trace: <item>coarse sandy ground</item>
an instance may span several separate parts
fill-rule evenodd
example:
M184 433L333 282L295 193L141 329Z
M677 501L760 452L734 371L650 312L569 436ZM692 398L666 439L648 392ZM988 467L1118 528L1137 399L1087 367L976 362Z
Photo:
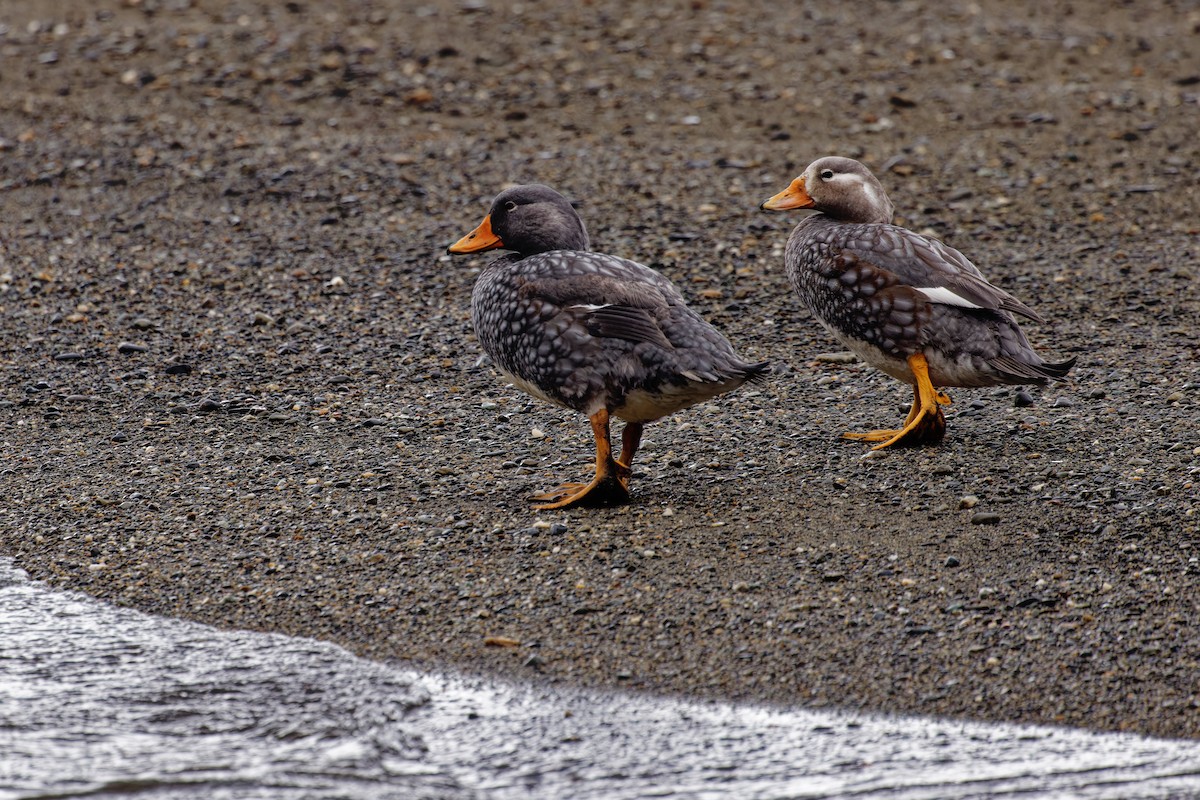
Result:
M0 551L46 582L162 614L332 640L370 658L518 677L714 697L1200 736L1200 489L1200 292L1196 282L1200 211L1200 6L1195 2L1124 3L961 0L844 3L429 0L419 2L0 1L0 443ZM444 247L473 227L505 184L538 180L578 199L596 248L656 266L749 358L774 361L773 379L650 426L635 472L633 503L621 508L536 514L525 495L586 474L593 455L585 421L506 387L481 355L469 325L469 291L484 257L449 259ZM1018 396L1014 389L956 390L943 444L870 456L839 433L900 422L910 390L860 364L822 357L839 349L791 295L781 251L795 217L756 210L816 156L857 156L880 174L905 225L940 236L1051 321L1026 331L1051 360L1079 356L1071 383Z

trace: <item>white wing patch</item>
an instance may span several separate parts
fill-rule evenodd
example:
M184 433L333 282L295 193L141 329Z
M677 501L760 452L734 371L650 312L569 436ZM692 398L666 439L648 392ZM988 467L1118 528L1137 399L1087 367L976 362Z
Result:
M577 309L582 309L589 312L594 312L607 307L613 304L603 304L599 305L591 304L577 304L570 307Z
M927 288L915 287L915 291L920 293L933 303L976 309L982 308L982 306L972 302L948 289L944 287L931 287Z

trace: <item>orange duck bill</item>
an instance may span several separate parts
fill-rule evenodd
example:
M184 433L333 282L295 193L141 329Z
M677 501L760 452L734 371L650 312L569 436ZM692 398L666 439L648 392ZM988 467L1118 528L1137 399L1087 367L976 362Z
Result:
M815 204L812 198L807 193L803 176L797 178L784 190L778 193L760 205L761 210L781 211L804 208L812 208Z
M502 239L493 232L489 213L475 229L450 246L448 252L456 254L466 254L505 247Z

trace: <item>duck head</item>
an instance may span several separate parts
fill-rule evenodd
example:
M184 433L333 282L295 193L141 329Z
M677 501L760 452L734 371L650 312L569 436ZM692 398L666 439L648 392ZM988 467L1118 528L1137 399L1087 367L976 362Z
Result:
M882 186L866 166L856 160L842 157L824 157L813 162L789 186L760 205L762 210L781 211L796 209L814 209L840 221L858 223L890 223L894 212L894 207Z
M561 194L547 186L538 183L509 188L497 195L488 213L477 227L448 248L448 252L455 254L473 253L493 249L507 249L524 256L555 250L588 250L589 238L583 222L569 201Z

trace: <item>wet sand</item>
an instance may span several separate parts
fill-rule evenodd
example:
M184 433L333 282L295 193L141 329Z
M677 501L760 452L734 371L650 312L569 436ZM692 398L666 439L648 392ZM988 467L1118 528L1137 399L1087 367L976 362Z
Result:
M553 4L431 1L404 10L354 3L229 4L143 1L119 4L0 3L0 242L1 491L0 549L36 578L140 609L217 624L327 638L371 659L553 682L804 705L1043 723L1190 737L1199 735L1196 476L1200 463L1200 293L1196 280L1200 9L1184 2L1127 11L1090 4L900 2L817 10L790 3ZM535 513L524 496L587 473L593 455L585 421L506 387L481 355L470 328L470 285L486 257L449 259L444 247L474 226L506 183L547 182L579 201L595 247L659 268L750 359L772 359L773 379L650 426L635 469L633 503L614 509ZM989 277L1050 320L1025 331L1049 359L1080 358L1069 384L1041 390L955 390L942 445L872 456L839 433L898 423L911 397L907 387L832 354L840 349L795 300L782 269L782 245L798 218L756 211L814 157L853 155L880 174L904 224L961 248Z

